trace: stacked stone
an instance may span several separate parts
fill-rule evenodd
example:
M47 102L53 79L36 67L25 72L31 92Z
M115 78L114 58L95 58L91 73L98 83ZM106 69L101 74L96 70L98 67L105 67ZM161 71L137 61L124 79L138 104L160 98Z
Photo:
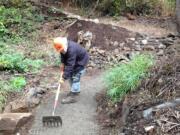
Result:
M88 48L86 48L88 51L90 55L90 61L88 65L88 68L92 69L93 68L98 68L103 69L107 67L116 65L122 63L127 63L134 55L146 52L148 53L152 53L157 56L160 57L164 55L164 52L166 48L174 44L174 41L179 37L172 34L170 34L166 37L156 38L158 37L151 37L137 33L135 37L131 38L127 38L124 42L119 43L118 41L110 41L106 39L106 41L109 45L110 48L115 48L110 50L107 48L106 50L101 49L101 46L91 45L93 39L92 37L84 39L85 42L83 43L88 43ZM89 35L93 36L93 33L92 33L88 31ZM80 40L83 41L83 35L82 35ZM83 47L87 47L87 45L83 45ZM88 32L83 32L86 33Z

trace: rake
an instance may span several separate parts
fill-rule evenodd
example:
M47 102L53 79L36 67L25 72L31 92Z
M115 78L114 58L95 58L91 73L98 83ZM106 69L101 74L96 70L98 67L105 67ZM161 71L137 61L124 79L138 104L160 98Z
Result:
M59 116L55 116L55 112L57 105L60 92L61 84L60 82L58 88L56 92L55 100L52 113L52 116L45 116L42 118L43 126L54 127L62 126L62 118ZM63 72L62 74L61 72L60 81L62 78Z

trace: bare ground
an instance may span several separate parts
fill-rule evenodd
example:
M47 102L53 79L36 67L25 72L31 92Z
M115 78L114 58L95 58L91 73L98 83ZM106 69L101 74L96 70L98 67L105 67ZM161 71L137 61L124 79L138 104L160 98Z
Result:
M162 19L152 18L138 17L134 20L129 20L125 17L120 17L117 19L115 19L111 17L101 17L103 18L99 18L99 19L101 23L110 24L117 26L122 27L134 32L137 32L151 36L159 37L164 36L170 33L175 33L177 32L176 27L176 25L174 21L172 21L176 19L170 18L164 18Z
M103 87L102 82L102 75L100 72L96 72L96 74L88 74L87 72L87 75L83 77L82 81L81 94L77 103L73 104L64 105L60 104L62 97L66 95L65 94L64 90L69 90L69 89L66 83L62 89L62 93L59 100L59 104L57 108L56 115L61 116L63 120L63 126L58 128L44 128L42 125L42 120L41 120L43 116L51 115L52 111L52 106L54 101L54 97L56 88L50 90L50 93L46 99L37 109L35 115L35 119L31 129L29 131L29 135L37 135L35 134L42 135L60 135L58 134L65 135L70 135L68 134L77 135L85 135L91 134L95 135L99 134L100 128L96 121L96 102L94 99L95 93L101 91ZM54 71L54 73L58 73L58 71Z

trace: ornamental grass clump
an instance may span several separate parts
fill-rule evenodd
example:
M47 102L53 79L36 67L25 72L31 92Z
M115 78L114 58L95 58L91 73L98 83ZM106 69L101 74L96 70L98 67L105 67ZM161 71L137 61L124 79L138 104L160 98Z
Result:
M135 90L140 83L143 78L147 75L148 71L153 64L153 59L151 55L147 55L141 54L142 55L137 55L127 64L122 64L115 67L111 69L106 73L105 78L105 82L107 86L108 90L107 91L108 97L109 95L111 99L116 102L121 100L128 92Z

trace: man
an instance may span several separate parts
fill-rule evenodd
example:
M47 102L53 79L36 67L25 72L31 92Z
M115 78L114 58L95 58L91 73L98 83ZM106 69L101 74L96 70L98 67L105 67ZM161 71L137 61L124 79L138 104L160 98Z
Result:
M62 101L63 104L72 103L76 102L77 101L76 98L80 93L80 79L83 73L88 62L89 58L87 51L78 44L72 41L66 39L68 38L64 37L58 37L54 39L54 47L60 54L61 58L61 62L60 69L61 73L63 73L63 80L60 80L60 84L64 82L64 80L69 80L71 86L71 90L67 95Z

